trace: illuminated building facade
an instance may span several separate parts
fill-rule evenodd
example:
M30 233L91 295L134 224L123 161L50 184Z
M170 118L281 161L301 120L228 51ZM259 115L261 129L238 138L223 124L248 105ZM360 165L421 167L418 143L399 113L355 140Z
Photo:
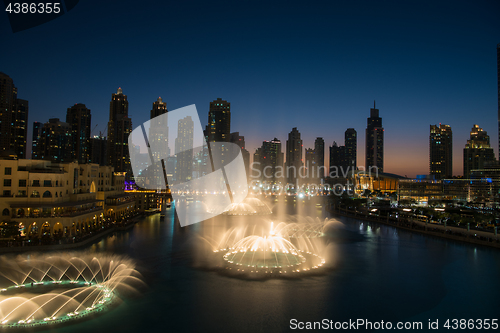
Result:
M0 170L3 180L0 184L0 191L5 199L0 201L0 208L3 222L14 222L18 224L22 235L31 237L52 236L68 237L83 236L97 231L111 221L119 221L135 212L135 196L124 192L125 173L114 173L112 167L94 164L62 163L53 164L51 161L2 159L0 163Z
M300 133L295 126L288 135L288 139L286 143L286 175L288 183L295 184L299 177L299 172L303 164L303 145Z
M91 144L90 140L91 130L91 109L86 108L85 104L78 103L67 109L66 122L70 127L70 132L72 139L72 159L77 161L80 163L90 163Z
M43 125L38 145L40 159L51 161L55 163L67 163L73 161L73 149L71 130L71 126L65 122L61 122L58 118L51 118L48 122Z
M208 129L208 142L230 142L230 122L231 120L230 103L220 98L218 98L210 103L207 131Z
M107 150L108 158L108 165L114 167L116 172L127 172L127 177L131 177L131 169L128 145L128 137L132 130L132 122L128 115L128 105L127 96L123 94L122 88L118 88L117 93L113 93L110 105L110 113L108 125Z
M374 108L370 108L370 116L367 120L366 137L366 147L365 151L366 157L365 167L367 171L374 167L378 168L378 172L383 172L384 160L384 130L382 126L382 119L379 115L379 109L375 109L375 101L374 104Z
M281 148L281 141L276 138L270 141L264 141L261 147L257 149L254 155L254 162L259 162L254 164L254 168L260 170L261 176L259 180L266 181L270 184L275 184L282 181L283 171L283 159L284 155Z
M164 153L168 156L170 156L170 150L168 144L168 138L169 132L168 123L165 121L154 120L156 121L150 122L151 126L149 129L149 134L148 138L150 146L159 147L166 147L162 150L154 150L151 152L155 160L159 160L165 156L159 156L159 154ZM150 119L152 119L168 112L166 101L165 103L160 96L153 104L152 110L150 112Z
M451 178L453 170L452 165L452 131L449 125L440 124L438 125L430 125L429 150L430 157L429 158L430 175L434 175L436 179Z
M357 133L355 129L353 128L348 128L345 132L344 136L345 138L344 144L345 146L345 161L346 165L350 166L355 170L357 166Z
M463 151L463 162L464 178L469 178L472 170L479 169L483 169L486 163L487 164L495 161L494 153L493 149L490 145L490 139L486 132L476 124L472 128L470 134L470 138L467 142Z
M26 158L27 126L29 106L27 100L19 99L17 97L17 89L14 85L13 80L7 75L1 72L0 73L0 150L9 154L17 155L18 158Z
M32 144L32 148L31 159L41 159L40 153L40 149L39 144L40 146L40 140L42 131L43 123L39 122L34 122L33 125Z
M332 146L329 147L329 159L330 163L329 176L333 178L343 177L343 175L353 171L357 169L357 133L354 128L349 128L345 131L344 136L345 144L342 146L338 146L338 144L334 141Z
M314 175L315 179L319 181L319 180L324 179L325 175L325 143L323 138L319 137L318 136L315 140L314 149L314 165L316 170L313 171L315 171Z
M176 173L176 181L180 182L184 182L188 181L192 179L193 159L193 155L194 123L190 115L178 121L178 135L175 141L175 154L177 158Z

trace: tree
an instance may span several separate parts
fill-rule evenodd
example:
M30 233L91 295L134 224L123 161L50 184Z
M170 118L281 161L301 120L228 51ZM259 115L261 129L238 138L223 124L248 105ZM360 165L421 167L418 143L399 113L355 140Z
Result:
M20 233L19 226L17 222L9 221L5 221L0 223L0 238L12 238L19 237Z

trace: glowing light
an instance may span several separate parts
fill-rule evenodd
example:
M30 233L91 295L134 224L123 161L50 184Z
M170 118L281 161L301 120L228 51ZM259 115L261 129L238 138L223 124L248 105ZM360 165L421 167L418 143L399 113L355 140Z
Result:
M133 286L136 282L142 284L139 273L134 269L134 263L130 260L120 257L80 255L50 255L32 256L27 260L20 258L0 261L0 274L16 284L4 290L13 295L3 299L0 303L0 326L22 328L37 325L51 325L82 316L86 316L89 312L105 310L104 304L110 303L116 298L115 294L119 289L136 290ZM51 284L50 292L31 294L31 288L42 288ZM20 288L30 286L30 294L23 294ZM80 316L78 311L85 309ZM45 281L50 277L51 281Z

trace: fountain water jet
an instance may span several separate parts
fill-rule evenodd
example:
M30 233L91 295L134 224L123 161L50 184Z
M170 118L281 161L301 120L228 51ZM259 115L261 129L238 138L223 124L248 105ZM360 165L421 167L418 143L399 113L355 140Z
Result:
M247 197L240 203L234 203L230 205L225 209L223 214L226 215L267 215L272 213L271 209L263 202L256 198L251 197Z
M0 290L0 328L17 328L40 327L51 324L60 324L86 317L92 314L104 311L112 303L118 300L118 294L135 289L135 285L143 285L140 275L135 269L133 261L117 256L97 256L89 254L61 254L48 256L49 255L31 256L28 260L21 257L11 258L0 258L0 275L11 282L11 285Z

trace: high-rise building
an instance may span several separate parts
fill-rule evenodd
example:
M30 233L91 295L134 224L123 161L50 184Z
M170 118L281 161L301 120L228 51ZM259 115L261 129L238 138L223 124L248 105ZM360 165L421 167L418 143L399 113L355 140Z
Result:
M29 105L27 100L19 99L17 97L17 92L16 95L16 99L14 105L15 115L13 118L13 124L12 128L13 134L13 141L12 146L14 147L14 151L18 157L23 159L26 158L27 144L27 137L28 117Z
M345 161L346 165L351 167L351 170L355 170L357 167L357 133L355 129L353 128L348 128L345 132Z
M451 178L453 173L452 162L452 131L449 125L440 124L438 125L430 125L429 149L430 159L429 158L430 175L434 175L438 179L447 178Z
M131 170L129 150L128 147L128 137L132 130L132 122L128 115L128 105L127 96L123 94L122 88L118 88L117 93L113 93L110 105L110 113L108 125L107 151L108 155L108 165L113 166L115 172L127 172L127 178L132 176Z
M175 140L175 152L177 157L176 174L176 180L180 182L184 182L188 181L192 179L193 153L194 123L190 115L178 121L178 131L177 137Z
M325 175L325 146L324 139L320 137L315 138L314 157L314 162L315 168L314 179L315 179L319 180L324 179Z
M161 97L158 97L157 101L153 102L153 106L151 111L150 112L150 119L152 119L163 114L167 113L168 111L167 107L167 103L163 101Z
M17 99L17 89L14 85L13 80L7 75L1 72L0 73L0 151L16 155L20 159L26 158L27 126L29 106L27 100Z
M312 148L306 148L304 152L305 152L305 167L307 171L305 175L307 179L308 182L313 182L316 177L317 166L316 163L316 153L314 149Z
M220 98L218 98L210 103L207 131L208 137L208 142L229 142L230 138L230 119L231 121L230 103Z
M101 166L105 166L107 162L107 139L101 135L97 136L94 136L94 137L90 139L90 145L91 149L90 156L90 163L93 163L98 164Z
M159 118L154 121L150 122L149 135L148 137L150 146L156 148L152 150L152 154L155 160L159 160L165 157L160 155L170 156L170 150L168 144L168 140L169 130L167 121L167 118ZM163 102L161 97L158 97L157 101L154 102L152 109L150 112L150 119L152 119L168 112L167 106L166 102ZM161 147L165 148L157 149Z
M230 103L218 97L215 101L210 102L208 122L205 132L207 138L207 142L230 142L230 119L231 121ZM229 148L226 144L219 144L217 145L210 145L211 152L212 156L220 156L220 163L225 164L228 156ZM213 151L216 147L221 151L218 152Z
M483 169L485 165L489 162L495 161L495 158L493 149L490 145L490 139L486 131L485 131L477 125L475 124L471 130L470 134L470 138L465 146L464 151L463 167L464 171L464 177L466 178L470 177L471 171L477 169Z
M249 176L250 154L248 150L246 150L245 145L245 141L244 136L240 136L238 132L232 132L234 133L230 133L230 142L231 142L238 145L242 150L242 156L244 161L247 177L250 177Z
M330 176L334 178L339 177L343 177L357 168L357 131L353 128L348 128L344 134L344 145L340 146L334 141L332 146L329 147L329 151L330 155L329 159L330 163Z
M230 139L229 141L236 144L241 148L244 149L245 147L245 141L244 136L240 136L239 133L240 132L232 132L234 133L230 133Z
M72 129L70 125L64 122L62 122L57 118L51 118L48 122L44 124L42 128L38 147L39 151L40 159L49 160L55 163L68 163L73 161L72 148L73 147L72 140Z
M365 152L366 156L366 163L365 167L367 171L373 170L370 168L376 167L377 172L383 172L384 156L383 150L384 146L384 130L382 126L382 119L379 115L379 109L375 109L375 100L374 103L374 108L370 108L370 116L367 120L366 137L366 148Z
M338 146L336 142L334 141L332 146L329 147L329 156L330 168L329 173L330 177L334 178L341 177L349 171L346 168L347 165L345 156L346 152L345 146Z
M91 143L90 144L91 125L91 110L86 107L85 104L78 103L67 109L66 122L71 126L72 146L72 159L81 164L90 163Z
M253 163L252 172L250 176L254 180L261 180L262 176L262 166L261 168L263 156L262 155L262 147L258 147L260 148L257 148L253 156ZM260 171L260 179L258 173L254 173L255 169Z
M281 148L281 141L275 138L270 141L264 141L261 147L257 149L256 153L254 155L254 162L259 162L259 164L256 164L256 169L259 169L261 173L261 180L266 181L270 184L275 184L281 181L282 172L283 166L283 154Z
M32 145L32 151L31 158L34 159L41 159L39 147L41 135L42 131L43 123L39 122L34 122L33 124Z
M300 176L301 167L303 166L303 161L302 157L303 151L303 145L300 133L295 126L288 135L288 139L286 143L286 174L288 183L295 184L297 180Z
M158 163L150 167L148 171L151 174L147 177L153 180L158 187L158 189L162 189L164 180L163 167L166 166L166 173L169 177L169 181L173 181L175 173L175 169L169 170L168 158L170 157L170 148L168 144L169 129L168 118L164 117L156 118L168 112L167 105L160 96L153 104L150 114L150 118L152 121L150 123L148 139L152 156L154 160L158 161L163 160L162 164ZM139 153L135 155L140 158L140 147L138 147Z

